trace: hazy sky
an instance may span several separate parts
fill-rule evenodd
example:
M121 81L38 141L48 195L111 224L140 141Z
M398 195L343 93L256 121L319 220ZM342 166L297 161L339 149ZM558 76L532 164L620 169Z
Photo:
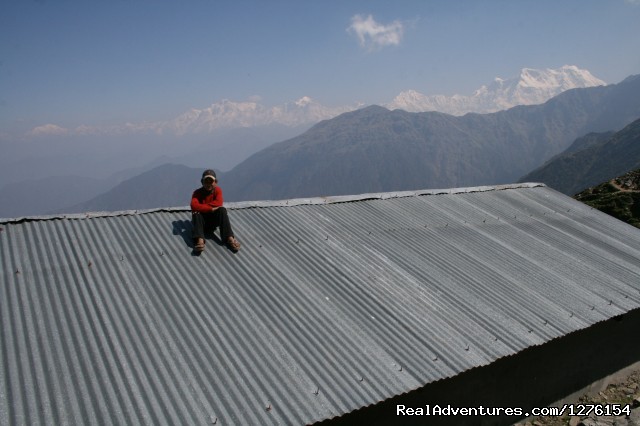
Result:
M314 1L294 0L271 1L167 0L3 0L0 4L0 135L23 131L48 122L70 127L170 119L192 107L203 108L225 99L240 101L255 99L266 105L276 105L308 96L327 106L387 103L403 90L413 89L425 94L469 94L495 77L515 77L521 68L557 68L563 65L577 65L609 83L616 83L630 75L640 73L640 0L516 0L492 1L420 0L411 1L335 0Z

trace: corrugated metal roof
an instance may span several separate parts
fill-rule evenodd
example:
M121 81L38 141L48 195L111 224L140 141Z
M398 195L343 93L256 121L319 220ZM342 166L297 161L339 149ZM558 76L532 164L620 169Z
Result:
M190 245L190 212L184 209L11 219L0 221L0 320L0 424L82 424L106 422L120 424L304 424L334 417L493 361L640 307L640 231L542 185L522 185L229 204L231 221L243 247L237 255L210 240L203 255L193 256Z

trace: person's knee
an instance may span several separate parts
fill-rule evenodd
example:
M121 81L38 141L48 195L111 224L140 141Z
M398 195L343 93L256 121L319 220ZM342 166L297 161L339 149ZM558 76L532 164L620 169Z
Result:
M223 217L227 216L227 210L225 207L221 206L216 211L218 217Z

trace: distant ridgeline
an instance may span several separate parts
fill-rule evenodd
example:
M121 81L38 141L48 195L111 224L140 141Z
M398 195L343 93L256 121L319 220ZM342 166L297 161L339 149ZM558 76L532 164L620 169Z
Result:
M632 225L640 228L640 169L638 169L599 185L587 189L575 195L574 198L582 202Z
M605 182L609 182L612 178L640 168L640 119L637 119L618 132L591 133L579 138L566 150L524 177L519 181L536 182L541 182L567 195L572 195Z

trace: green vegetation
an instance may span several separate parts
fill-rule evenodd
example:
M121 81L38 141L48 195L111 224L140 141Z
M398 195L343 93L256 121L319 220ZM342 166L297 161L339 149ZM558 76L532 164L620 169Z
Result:
M575 195L574 198L582 202L634 226L640 228L640 168L622 176L588 189Z

